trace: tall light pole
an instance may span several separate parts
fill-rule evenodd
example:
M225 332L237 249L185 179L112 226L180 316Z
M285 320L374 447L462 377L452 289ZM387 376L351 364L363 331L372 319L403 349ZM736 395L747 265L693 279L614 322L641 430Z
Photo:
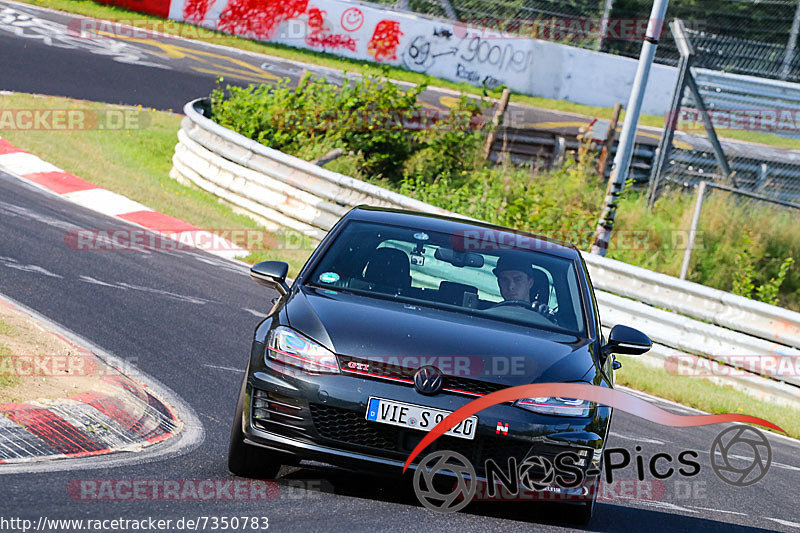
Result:
M628 103L624 122L608 185L604 207L597 225L594 242L591 249L592 253L605 256L608 248L619 198L628 175L642 103L650 71L664 23L668 0L655 0L651 13L640 55L637 69Z

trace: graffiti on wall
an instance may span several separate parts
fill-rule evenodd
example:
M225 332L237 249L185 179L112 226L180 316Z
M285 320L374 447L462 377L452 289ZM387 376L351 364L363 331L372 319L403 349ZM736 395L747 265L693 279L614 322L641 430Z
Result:
M509 37L460 24L450 24L399 13L393 15L368 5L338 0L215 0L200 0L172 0L182 2L182 14L187 20L214 26L222 31L252 38L336 53L355 58L402 66L408 69L488 88L495 88L504 84L517 90L525 90L530 86L534 52L530 40Z
M231 0L221 12L217 28L223 31L237 35L250 37L261 40L269 40L274 36L280 23L286 21L297 18L306 12L308 7L308 0L283 0L279 1L249 0Z
M330 23L326 19L327 13L317 8L308 8L308 33L305 40L309 47L327 49L346 49L356 53L357 43L355 39L348 35L333 33Z
M207 12L213 0L185 0L183 8L183 17L185 20L199 24L205 21Z
M380 62L397 60L397 49L400 42L400 38L403 34L400 30L400 23L395 21L387 20L380 20L376 26L373 34L368 44L368 52L375 60Z
M533 52L523 48L513 41L487 39L475 32L461 32L461 37L457 36L448 28L435 27L431 33L417 35L409 40L402 54L402 62L406 68L419 72L427 72L437 67L454 71L456 78L475 84L494 88L505 83L504 76L521 74L531 70L533 62Z

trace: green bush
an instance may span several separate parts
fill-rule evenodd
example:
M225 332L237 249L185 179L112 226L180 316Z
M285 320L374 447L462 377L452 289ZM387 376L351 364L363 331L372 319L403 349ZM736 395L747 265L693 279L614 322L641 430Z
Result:
M306 75L294 90L289 88L289 79L274 85L251 85L245 88L229 86L224 90L219 86L211 95L213 119L218 123L270 147L295 155L307 154L310 146L338 147L359 158L359 173L369 179L399 183L409 172L429 183L440 176L474 169L476 164L474 155L482 137L480 129L476 128L475 118L480 116L480 106L465 96L461 97L457 105L445 116L434 117L424 111L417 98L426 86L420 85L404 91L395 84L385 82L375 77L366 77L345 83L341 88L329 82Z
M427 128L405 129L402 122L424 116L418 97L424 86L404 92L393 84L366 77L346 84L341 89L323 80L302 79L296 92L286 85L217 88L212 95L213 118L217 122L276 149L310 160L340 147L346 154L327 164L326 168L389 188L428 203L481 220L575 243L580 249L589 250L605 194L606 182L596 176L594 155L585 148L558 169L542 170L526 165L488 165L480 155L485 131L476 124L481 104L462 96L447 117ZM740 203L719 194L710 194L705 200L688 280L794 309L800 309L800 275L791 258L800 256L800 238L796 231L800 218L798 212ZM644 192L629 185L620 199L608 257L675 276L679 274L695 197L677 190L664 192L652 210L648 209ZM643 240L632 240L632 234L643 234Z

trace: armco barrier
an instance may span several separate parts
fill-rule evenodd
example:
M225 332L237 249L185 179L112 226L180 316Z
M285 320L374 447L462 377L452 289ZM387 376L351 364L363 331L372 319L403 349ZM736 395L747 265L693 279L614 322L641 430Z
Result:
M422 212L458 216L445 210L361 181L325 169L303 160L272 149L218 125L203 115L208 104L207 100L195 100L184 107L185 115L173 159L172 177L182 180L187 180L235 205L269 226L287 227L319 240L350 207L361 204L408 209Z
M400 208L430 213L459 216L442 209L319 167L308 162L262 145L215 123L205 116L208 100L196 100L187 104L173 160L172 176L181 181L193 183L242 209L249 215L273 228L287 227L319 240L350 207L361 204ZM721 361L732 355L759 355L780 367L797 368L796 362L800 356L800 314L599 256L583 254L595 285L603 323L607 327L622 323L641 328L656 342L655 354L692 354ZM751 375L730 384L744 389L750 378L759 397L769 396L776 401L800 406L800 375L779 375L780 382Z

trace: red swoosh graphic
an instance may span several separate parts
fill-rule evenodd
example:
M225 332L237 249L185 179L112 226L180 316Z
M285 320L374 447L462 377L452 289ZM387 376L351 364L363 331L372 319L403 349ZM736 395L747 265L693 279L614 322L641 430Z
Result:
M532 397L562 397L575 398L609 406L662 425L677 427L690 427L729 422L737 422L752 423L780 431L786 433L783 429L768 421L754 416L738 414L696 415L681 415L668 412L642 399L615 389L580 383L539 383L512 387L491 393L475 400L454 411L433 428L412 451L404 465L403 473L410 464L425 448L458 423L486 408L502 403Z

